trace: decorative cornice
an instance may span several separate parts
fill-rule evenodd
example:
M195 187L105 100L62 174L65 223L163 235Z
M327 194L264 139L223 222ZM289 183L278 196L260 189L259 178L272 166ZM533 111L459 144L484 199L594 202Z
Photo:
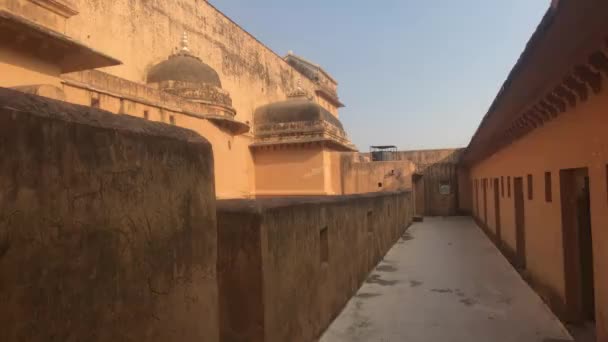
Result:
M287 55L282 58L286 61L291 58L297 59L298 60L310 66L311 67L316 69L326 76L329 80L333 82L337 85L339 83L335 79L318 64L312 62L301 56L294 54L294 52L290 50Z
M311 121L307 121L271 124L256 126L255 131L255 142L250 147L290 144L315 141L323 141L339 147L339 149L344 150L355 151L356 147L350 142L344 132L331 124L323 120Z
M319 87L315 91L317 95L321 96L328 101L338 108L345 107L345 105L341 102L337 96L323 87Z
M57 14L67 19L79 13L75 5L66 0L28 0Z
M608 1L554 1L541 22L486 113L471 140L463 158L465 164L471 165L490 156L565 112L587 101L605 88L608 76L608 29L604 15L608 9ZM568 30L573 22L579 23L576 30Z
M22 51L39 59L58 67L61 73L68 73L78 71L118 65L122 63L118 60L67 36L63 33L22 16L11 11L5 10L0 7L0 34L3 47L17 51Z
M558 117L563 113L587 101L592 96L600 93L605 86L605 82L608 75L608 52L606 48L608 41L608 36L605 40L605 45L587 55L586 59L574 64L565 74L557 84L553 84L540 97L533 101L507 124L502 131L492 136L492 141L472 142L467 149L465 161L469 163L482 159L542 126L546 123Z

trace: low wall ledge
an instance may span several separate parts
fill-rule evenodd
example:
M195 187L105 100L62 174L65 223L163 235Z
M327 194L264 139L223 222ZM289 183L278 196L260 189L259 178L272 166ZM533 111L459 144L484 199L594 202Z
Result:
M268 210L298 206L343 203L362 200L386 197L398 196L411 193L411 190L402 190L404 191L380 192L376 192L360 194L328 196L310 196L288 197L258 198L260 199L221 199L217 200L217 210L220 212L243 212L257 214L261 214Z
M11 113L25 113L32 116L93 127L113 130L126 133L178 140L198 145L203 145L209 150L212 146L206 139L193 131L175 126L157 122L153 122L127 115L115 114L96 108L72 104L10 89L0 87L0 112L4 115Z

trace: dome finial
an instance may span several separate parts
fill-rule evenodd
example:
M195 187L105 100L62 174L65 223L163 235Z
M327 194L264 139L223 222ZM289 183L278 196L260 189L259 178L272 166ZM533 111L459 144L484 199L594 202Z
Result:
M181 47L180 52L185 53L190 53L189 44L188 35L186 31L184 31L182 36L181 43Z

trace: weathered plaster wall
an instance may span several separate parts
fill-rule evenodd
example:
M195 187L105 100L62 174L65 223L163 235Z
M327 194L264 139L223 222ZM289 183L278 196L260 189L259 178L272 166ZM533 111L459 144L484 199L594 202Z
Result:
M399 151L394 154L396 160L408 160L413 162L421 168L437 163L457 163L463 150L462 148L453 148L449 149L420 150Z
M441 163L432 164L423 169L421 173L424 180L424 186L422 191L424 191L424 215L429 216L446 216L457 215L459 211L459 192L458 169L456 164L440 162ZM449 193L445 194L440 192L441 185L449 185Z
M216 222L212 151L208 142L191 131L42 98L0 88L0 214L0 340L5 341L140 341L218 341L218 306L216 270Z
M0 72L1 78L0 82L2 87L12 87L24 85L31 85L48 84L60 87L60 78L59 80L60 71L58 67L29 56L0 46Z
M44 7L41 5L55 2L58 3L63 3L63 0L58 1L40 0L36 1L28 0L0 0L0 9L8 10L13 13L26 18L42 26L62 33L66 33L66 17Z
M512 251L516 250L513 186L515 177L522 177L524 181L525 233L527 261L527 268L533 282L544 297L551 301L554 309L559 310L563 307L565 283L561 212L560 170L574 168L587 168L590 180L591 213L594 260L598 341L606 341L608 337L608 224L607 176L608 154L608 122L605 117L608 104L608 91L604 91L579 104L488 158L472 166L471 171L474 215L484 223L484 205L487 206L487 227L492 233L496 233L496 222L494 214L494 188L488 185L486 203L483 202L482 179L504 178L505 193L500 195L500 221L503 245ZM545 172L552 172L552 202L545 201ZM527 196L527 175L533 175L533 197L531 201ZM475 183L478 188L476 197Z
M469 168L461 164L457 165L457 173L458 195L458 211L462 214L471 215L473 208L473 184L471 180Z
M293 341L313 341L320 335L365 280L369 272L402 234L412 219L411 193L406 192L297 199L231 200L218 201L219 261L222 341L272 342ZM369 282L382 282L382 279L370 278Z
M374 162L361 161L357 158L353 158L359 154L345 153L333 153L335 163L339 163L340 167L336 171L339 173L335 176L340 179L340 187L342 194L352 194L385 191L400 191L412 188L412 175L416 169L415 164L408 160L400 161Z
M286 92L294 90L299 79L301 87L314 94L315 85L289 65L278 56L205 1L197 0L158 1L130 0L107 1L95 0L73 0L81 13L69 19L67 31L70 35L97 49L122 61L123 65L102 69L107 73L140 83L145 83L148 71L154 65L164 60L174 51L184 31L188 32L191 51L218 72L224 89L230 93L237 113L236 120L253 124L253 111L261 105L286 99ZM188 125L187 120L178 119L176 124L195 130L210 140L215 152L218 196L223 198L246 197L255 192L255 169L248 147L252 140L252 135L230 136L214 128L207 129L206 124L196 123ZM118 106L107 99L109 111ZM314 187L307 192L315 192Z
M467 193L460 194L459 163L463 149L455 149L419 150L403 151L399 151L393 154L394 159L400 161L409 161L415 164L416 168L416 173L423 177L419 178L415 187L416 204L416 214L423 216L445 216L456 215L461 211L459 201L462 200L467 203ZM439 187L442 185L449 184L450 188L449 194L442 194Z
M213 145L215 171L216 193L219 198L237 198L248 197L252 191L254 185L252 181L254 172L252 158L248 148L250 132L246 138L236 136L216 126L209 121L194 116L188 113L224 115L223 108L189 102L179 97L98 71L81 72L63 75L63 89L66 95L67 101L83 105L90 105L92 97L98 99L100 108L115 113L121 113L143 118L146 111L149 120L170 123L173 116L175 125L191 129L206 138Z
M155 64L166 59L178 45L183 32L187 31L189 35L190 50L218 72L224 89L230 93L239 120L253 122L252 115L254 109L264 104L285 99L287 92L295 89L297 79L301 79L301 86L314 95L314 84L286 63L283 59L267 48L207 2L200 0L150 1L142 0L119 0L110 2L103 0L73 0L81 13L68 21L68 34L91 46L122 61L124 65L102 69L109 73L135 82L145 83L148 70Z
M296 147L285 146L283 147L270 147L266 149L256 149L253 153L253 158L256 170L255 175L255 196L286 196L290 195L297 196L324 195L326 191L323 146L318 146Z
M237 120L253 125L253 112L259 106L284 99L298 85L314 96L316 85L207 2L200 0L155 1L137 0L121 0L109 2L102 0L72 0L79 13L63 23L61 31L83 43L122 61L122 65L102 69L106 73L144 85L151 67L167 58L176 48L184 31L188 32L191 51L218 72L223 87L232 97ZM253 134L233 135L206 122L183 115L177 111L162 109L115 96L107 91L133 95L133 88L138 88L135 94L148 96L152 92L119 80L105 82L107 90L100 93L92 89L84 89L64 82L63 88L67 94L67 101L90 106L92 97L99 98L100 108L116 113L125 113L141 117L146 110L150 119L169 122L172 116L177 125L194 130L209 139L215 152L216 164L217 194L221 198L249 197L256 192L255 167L248 147L252 142ZM0 69L10 76L11 81L2 86L34 84L58 84L58 79L45 76L50 72L31 60L26 63L26 59L13 58L9 61L0 61ZM25 11L33 4L28 0L5 0L15 10L32 20L40 21L51 20L32 11ZM96 72L70 74L65 77L97 87L96 81L103 81L102 73ZM307 194L319 193L316 188L306 189ZM188 105L179 105L183 109L188 109ZM171 106L176 102L168 100ZM168 98L160 96L162 101Z

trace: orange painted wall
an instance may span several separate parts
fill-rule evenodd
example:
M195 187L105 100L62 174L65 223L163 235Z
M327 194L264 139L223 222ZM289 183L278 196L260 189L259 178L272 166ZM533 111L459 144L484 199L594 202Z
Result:
M472 166L470 173L474 215L483 222L483 179L488 177L487 201L488 229L495 232L493 192L490 179L504 177L505 195L500 197L502 241L511 249L515 249L515 228L513 190L514 177L523 177L524 186L527 267L534 283L564 298L565 288L560 195L560 169L587 168L590 180L591 213L594 256L595 287L598 333L598 341L608 341L608 193L607 176L608 154L608 90L571 109L486 159ZM545 201L545 172L552 172L552 202ZM533 178L533 198L529 201L527 193L529 173ZM475 182L479 183L479 210L475 206ZM507 177L511 178L511 197L508 196Z
M44 62L39 59L5 48L0 48L0 73L1 77L0 84L3 87L10 87L26 85L48 84L56 86L60 86L60 81L59 77L60 71L58 67Z
M174 118L175 125L190 129L205 137L212 145L214 154L215 182L217 198L239 198L248 197L253 189L253 179L254 169L251 155L249 149L250 138L246 136L235 136L226 133L207 120L196 118L176 111L162 110L157 107L125 99L122 100L122 107L120 98L102 93L93 92L64 84L63 88L68 102L90 106L92 94L99 99L99 108L115 113L121 113L139 117L144 117L144 111L148 111L148 120L170 123L170 116Z
M324 154L322 146L303 148L296 147L286 148L272 148L261 150L257 150L253 152L253 159L255 166L255 196L268 196L291 195L295 196L324 195L326 190Z

